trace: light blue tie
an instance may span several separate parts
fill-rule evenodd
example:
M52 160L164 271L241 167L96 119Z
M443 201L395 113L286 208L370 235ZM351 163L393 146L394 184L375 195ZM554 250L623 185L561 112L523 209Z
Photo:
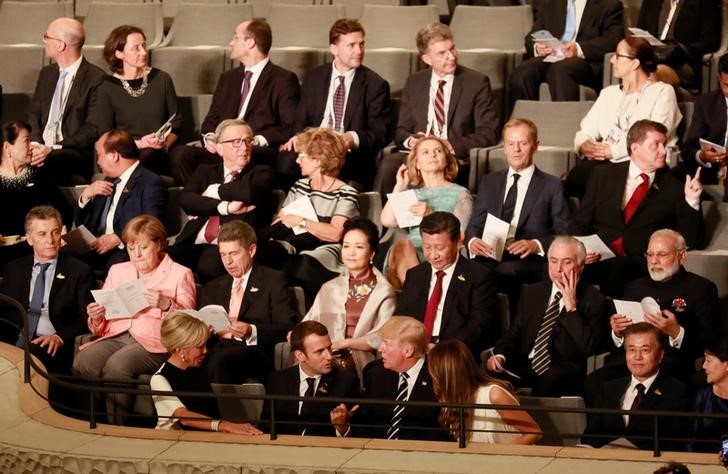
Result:
M53 143L49 143L54 145L57 134L57 129L60 118L64 83L68 72L62 70L60 72L53 96L50 111L50 116L49 121L46 126L46 129L52 132Z
M576 30L576 13L575 0L567 0L567 6L565 28L564 32L560 40L563 43L567 43L573 40L575 36Z
M44 303L46 280L46 272L51 262L45 263L37 263L33 266L41 267L35 281L33 292L28 310L28 336L31 341L34 338L38 325L42 308ZM25 343L22 331L16 344L19 347L23 347Z

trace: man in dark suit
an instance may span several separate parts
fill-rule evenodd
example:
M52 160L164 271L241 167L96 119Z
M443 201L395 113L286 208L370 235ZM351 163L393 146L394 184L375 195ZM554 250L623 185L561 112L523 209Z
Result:
M174 260L194 270L203 283L223 274L225 270L215 245L220 224L235 220L241 220L256 228L262 228L270 223L273 214L271 195L274 183L274 172L269 166L253 164L251 160L253 137L253 132L249 125L239 119L226 119L219 124L215 133L215 147L218 154L218 163L202 165L197 168L182 192L181 205L185 212L194 218L186 223L170 250L170 254Z
M534 22L531 31L526 35L525 46L527 59L516 68L509 81L510 99L508 103L512 106L518 100L538 100L540 83L548 82L552 100L557 101L579 101L579 85L584 85L599 91L601 87L604 55L615 50L618 42L624 35L623 6L619 0L579 0L572 3L568 0L533 0ZM534 41L532 34L545 29L562 42L560 52ZM560 55L563 59L556 62L544 61L550 55Z
M91 301L91 292L93 281L93 272L88 265L68 255L59 255L61 240L61 217L57 210L49 206L39 206L31 209L26 216L25 224L27 241L34 251L32 256L22 257L6 265L0 292L15 299L28 310L30 351L42 361L48 371L66 374L70 373L75 337L86 332L86 307ZM13 342L17 340L24 345L24 340L19 340L17 331L13 331Z
M487 368L493 372L504 372L504 367L519 376L518 385L532 386L534 395L545 396L580 395L583 391L587 357L597 352L606 322L613 307L600 292L580 279L586 253L584 245L573 237L557 236L549 248L548 259L549 280L523 287L516 317L506 333L495 345L492 355L487 360Z
M499 290L508 294L512 303L511 307L515 309L520 285L524 283L532 283L542 279L546 252L556 234L565 234L568 228L570 213L560 178L543 173L533 163L533 156L537 150L539 142L535 124L527 119L513 119L503 126L504 151L510 168L486 176L481 182L465 237L471 257L496 271ZM482 239L484 227L489 214L511 223L502 258L499 262L493 259L493 248Z
M299 364L272 374L265 389L268 395L284 395L321 398L353 398L359 396L357 378L354 371L341 369L332 364L331 340L326 327L317 321L304 321L294 327L290 336L291 350ZM275 401L276 420L281 423L276 425L277 434L286 434L326 436L346 436L350 433L349 420L357 409L347 410L346 406L337 402L322 403L306 401ZM270 419L270 402L266 401L263 419Z
M614 380L603 384L593 405L594 408L603 408L629 410L684 411L687 401L687 391L685 385L660 370L660 365L664 355L662 336L659 329L646 322L640 322L629 327L625 332L626 358L630 376ZM619 438L624 438L640 449L653 449L654 423L653 417L645 416L595 413L588 416L588 422L581 442L596 447L601 447ZM659 421L659 437L680 437L681 420L662 416ZM662 449L675 449L678 443L661 442Z
M426 261L408 271L399 298L395 314L411 316L424 323L428 342L436 342L447 339L460 339L477 355L500 336L501 329L497 309L495 281L494 273L486 267L459 256L459 247L462 241L459 221L453 214L442 212L434 212L423 218L420 227L423 243L423 250Z
M718 65L718 83L720 88L696 97L694 104L694 113L681 152L682 161L677 168L680 178L685 174L694 174L697 168L701 167L701 181L705 184L719 184L719 172L726 173L726 160L728 153L722 153L710 147L702 148L699 142L701 138L721 146L727 145L728 131L727 117L728 113L728 53L720 58ZM728 192L723 199L728 202Z
M416 42L420 57L430 68L416 73L408 78L402 94L399 118L395 133L395 143L402 150L411 150L419 139L427 135L435 135L447 141L451 151L459 161L469 163L470 149L494 145L497 141L498 115L495 108L488 77L478 72L458 65L458 57L452 32L445 24L433 23L422 28L417 35ZM406 158L405 153L396 153L386 157L380 164L374 189L384 196L393 190L396 179L396 171Z
M719 50L721 38L722 9L720 0L682 0L678 1L644 0L641 5L636 27L646 30L667 45L655 48L661 63L665 64L668 68L658 68L657 75L658 79L676 86L681 85L691 88L699 88L700 84L703 54Z
M81 194L78 203L79 208L75 221L77 226L83 225L97 238L90 246L92 251L82 257L94 267L103 269L120 262L128 260L128 253L121 248L121 236L125 226L133 218L141 214L149 214L161 219L164 213L166 197L166 190L160 177L142 166L138 160L140 152L131 135L123 130L116 129L103 134L96 143L97 163L105 179L94 181Z
M649 238L654 231L663 228L670 228L678 231L685 237L688 247L699 248L703 240L703 218L699 201L702 188L699 169L693 177L686 177L684 186L665 169L666 157L666 129L662 124L648 120L639 120L630 128L627 138L627 147L630 154L630 161L596 168L589 179L586 194L571 222L571 233L575 235L596 235L613 250L617 258L600 261L599 254L588 252L584 276L587 281L599 285L603 293L612 297L621 297L625 284L645 274L646 267L644 257Z
M106 75L100 68L88 63L82 56L82 48L85 38L85 32L81 23L71 18L58 18L49 25L43 39L46 57L53 62L40 71L32 101L28 119L32 127L31 138L33 142L31 163L37 166L46 165L60 184L70 184L72 176L79 176L87 183L93 173L93 145L97 135L96 127L86 120L96 102L96 91Z
M349 151L339 177L344 180L358 182L358 187L367 190L371 188L375 173L375 160L381 150L391 139L391 128L390 95L389 84L375 72L362 65L365 53L365 31L358 21L350 19L338 19L329 31L330 49L333 56L333 63L320 66L309 71L304 77L301 100L298 107L295 130L299 132L309 127L329 127L340 133ZM295 137L281 147L282 152L280 158L295 164ZM299 171L296 167L296 176Z
M372 362L364 368L363 375L365 382L365 398L380 400L407 401L438 402L433 387L432 379L427 369L426 356L427 344L424 325L411 317L393 316L378 330L381 341L379 348L382 358ZM438 406L370 405L363 401L358 414L354 418L355 422L375 426L371 428L356 428L353 435L391 439L448 440L447 431L440 429L438 421L440 410Z
M170 152L170 162L175 182L179 185L185 185L199 164L217 164L219 160L214 143L214 131L223 120L236 118L247 122L254 132L254 160L274 165L278 147L291 137L300 91L298 79L294 73L273 64L268 57L272 42L272 33L269 25L265 20L256 19L239 23L229 44L231 59L242 62L240 66L221 75L214 93L209 111L201 127L203 148L192 146L175 147ZM289 171L276 167L280 171Z
M207 365L211 383L242 383L250 377L264 383L273 367L274 344L284 341L287 333L293 327L299 316L284 277L281 273L254 263L253 258L256 251L256 235L251 226L237 219L221 226L218 241L219 252L227 274L207 283L201 291L198 300L198 307L202 308L208 305L220 305L229 313L230 324L227 330L219 332L211 339Z

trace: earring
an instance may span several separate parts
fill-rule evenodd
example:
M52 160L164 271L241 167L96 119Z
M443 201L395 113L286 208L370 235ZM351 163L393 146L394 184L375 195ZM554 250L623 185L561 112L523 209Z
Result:
M180 357L183 362L186 362L186 358L184 354L180 354Z

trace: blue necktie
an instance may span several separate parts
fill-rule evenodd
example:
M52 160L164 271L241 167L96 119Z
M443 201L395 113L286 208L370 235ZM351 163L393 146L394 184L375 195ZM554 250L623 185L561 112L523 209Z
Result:
M110 209L116 190L116 185L121 181L120 178L114 178L112 182L113 186L111 194L107 197L102 211L98 228L98 233L97 237L106 234L106 223Z
M562 43L566 43L570 42L574 39L576 32L576 13L575 0L567 0L567 6L565 28L564 32L560 40Z
M37 263L34 265L41 268L36 278L32 295L28 311L28 336L31 341L34 338L37 328L44 300L46 281L46 271L50 265L50 262L46 263ZM19 348L24 345L23 334L21 333L16 344Z
M46 145L54 145L56 141L58 126L60 121L63 90L65 79L68 74L68 71L60 71L59 77L56 86L52 99L49 120L45 128L48 133L43 134Z

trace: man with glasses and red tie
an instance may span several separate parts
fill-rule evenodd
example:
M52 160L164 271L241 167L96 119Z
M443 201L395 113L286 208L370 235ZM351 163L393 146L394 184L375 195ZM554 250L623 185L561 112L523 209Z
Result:
M682 233L689 248L698 248L703 244L704 225L700 202L702 187L699 168L693 176L686 176L684 184L672 176L665 166L667 155L665 147L667 132L665 125L649 120L640 120L633 124L627 135L627 148L630 155L629 161L598 169L593 172L587 183L586 194L574 216L570 228L572 235L587 235L596 234L612 251L616 257L604 260L595 252L587 252L584 278L592 284L598 284L605 295L617 298L622 296L626 284L646 273L645 254L650 236L655 231L666 227Z
M255 165L251 159L254 139L252 130L248 124L238 119L227 119L220 123L215 132L215 149L222 160L216 164L200 165L190 178L181 195L181 206L190 219L184 227L169 251L174 260L192 269L203 283L223 274L225 270L216 246L220 225L233 220L241 220L256 228L266 226L272 218L271 197L274 180L274 170L266 165Z

